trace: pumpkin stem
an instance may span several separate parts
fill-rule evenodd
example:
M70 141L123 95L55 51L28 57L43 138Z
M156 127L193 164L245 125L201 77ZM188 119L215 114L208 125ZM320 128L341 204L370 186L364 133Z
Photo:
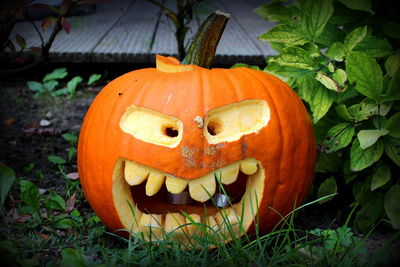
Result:
M221 37L225 27L230 17L230 14L221 12L222 11L217 10L206 19L202 24L193 39L188 49L186 57L182 60L181 64L188 65L196 65L205 68L210 68L212 62L215 55L216 49Z

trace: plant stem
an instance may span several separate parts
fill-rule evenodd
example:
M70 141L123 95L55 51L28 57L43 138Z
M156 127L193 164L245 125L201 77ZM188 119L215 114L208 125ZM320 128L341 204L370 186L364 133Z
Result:
M216 49L226 25L230 17L230 14L224 13L218 10L212 14L203 22L192 41L189 47L185 58L183 59L181 64L188 65L196 65L205 68L210 68L212 62L215 55Z

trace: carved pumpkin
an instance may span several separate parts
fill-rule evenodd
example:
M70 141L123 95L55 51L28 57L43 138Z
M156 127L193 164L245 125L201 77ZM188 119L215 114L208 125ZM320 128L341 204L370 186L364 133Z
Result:
M219 177L233 204L223 210L232 226L242 218L241 224L245 232L254 231L254 218L258 216L259 227L262 232L270 231L280 219L302 201L312 182L316 154L314 137L310 119L301 101L285 83L270 74L246 68L224 69L207 69L191 65L180 65L176 59L157 56L157 68L143 69L131 72L119 77L107 85L94 100L85 118L79 141L78 158L80 178L86 197L102 221L112 230L127 229L133 232L152 232L155 237L162 238L161 226L167 233L190 221L180 211L190 215L193 221L205 223L213 229L223 229L225 221L208 198L220 190L215 176ZM169 194L190 194L194 204L173 204L166 202ZM191 225L178 228L188 234L194 234L196 226Z

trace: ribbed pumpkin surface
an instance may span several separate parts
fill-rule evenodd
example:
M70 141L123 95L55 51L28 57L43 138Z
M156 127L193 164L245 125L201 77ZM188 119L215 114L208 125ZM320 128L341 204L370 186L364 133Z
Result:
M78 156L79 173L84 192L92 207L109 228L113 230L123 228L114 205L112 193L112 174L116 161L121 157L185 179L192 179L203 176L218 167L246 158L254 158L260 162L265 170L265 183L259 207L260 230L270 231L280 218L271 208L284 215L291 211L296 203L300 204L312 182L316 152L314 137L310 119L301 101L287 85L274 76L247 68L223 69L214 69L210 70L199 68L194 70L175 73L165 73L152 68L134 71L117 78L106 86L95 99L86 115L79 139ZM204 118L209 110L249 99L257 99L266 101L270 109L270 119L267 125L254 133L243 135L239 140L212 145L208 143L194 119L199 116ZM123 113L131 105L148 108L180 119L183 123L183 135L180 144L173 148L165 147L141 141L122 131L119 124ZM214 153L207 153L211 147Z

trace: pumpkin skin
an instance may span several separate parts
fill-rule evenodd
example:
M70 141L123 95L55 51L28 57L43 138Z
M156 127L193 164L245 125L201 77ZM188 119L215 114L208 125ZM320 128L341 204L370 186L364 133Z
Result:
M132 229L126 222L124 212L119 206L124 200L117 200L118 191L114 187L123 186L115 175L117 162L122 159L131 161L189 181L213 172L216 169L247 158L257 159L263 178L262 184L257 184L258 196L256 209L260 232L268 232L287 214L297 205L301 203L312 183L314 172L316 153L316 146L311 121L305 108L298 96L284 82L269 74L247 68L223 69L206 69L194 66L179 65L175 59L158 57L157 61L164 67L143 69L130 72L119 77L108 84L94 100L87 113L80 133L78 149L78 166L80 178L85 195L93 209L110 230ZM266 125L255 131L241 136L236 140L210 144L204 134L205 128L199 128L196 118L205 118L210 111L215 109L249 100L260 100L267 103L269 110L269 119ZM173 147L162 146L141 140L121 129L121 118L130 106L141 107L177 118L182 122L182 134L180 142ZM249 233L254 231L253 217L243 225L245 231ZM188 159L182 151L191 150L190 160L196 164L188 164Z

